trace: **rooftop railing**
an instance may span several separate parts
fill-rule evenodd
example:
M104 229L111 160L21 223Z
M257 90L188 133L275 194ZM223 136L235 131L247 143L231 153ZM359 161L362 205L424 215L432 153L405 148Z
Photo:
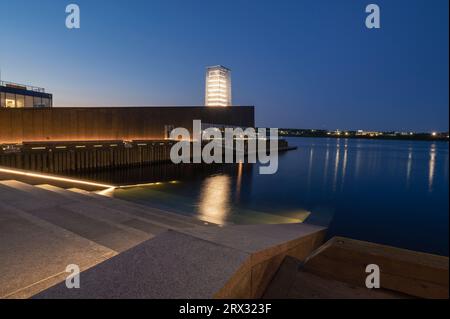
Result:
M0 86L14 88L20 89L37 92L44 93L45 93L45 89L43 88L32 86L21 84L10 82L4 81L0 81Z

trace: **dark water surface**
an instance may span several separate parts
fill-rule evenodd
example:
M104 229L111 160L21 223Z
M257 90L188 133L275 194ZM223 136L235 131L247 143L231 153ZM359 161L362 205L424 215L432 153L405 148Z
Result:
M444 142L402 141L310 138L291 138L288 143L299 146L297 150L280 154L278 172L274 175L260 175L257 165L246 164L217 166L205 165L178 165L168 164L142 168L134 168L83 175L89 178L122 185L154 183L116 190L113 196L147 205L196 216L201 219L217 223L232 223L241 224L264 223L304 222L329 226L329 236L339 235L433 253L448 255L449 209L449 144Z

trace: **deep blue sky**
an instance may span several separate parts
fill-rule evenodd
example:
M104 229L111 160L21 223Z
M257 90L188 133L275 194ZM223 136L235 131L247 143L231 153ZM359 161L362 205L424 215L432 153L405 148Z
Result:
M42 1L0 0L0 65L3 71L3 79L45 87L54 94L54 106L143 105L203 105L205 66L221 64L233 69L233 102L237 105L255 105L257 109L257 124L263 126L340 129L417 130L421 131L448 130L449 102L449 86L448 0L298 0L294 1L230 0L146 0L46 0ZM376 2L381 8L382 28L378 31L365 29L365 5ZM81 7L81 30L65 29L65 6L73 1Z

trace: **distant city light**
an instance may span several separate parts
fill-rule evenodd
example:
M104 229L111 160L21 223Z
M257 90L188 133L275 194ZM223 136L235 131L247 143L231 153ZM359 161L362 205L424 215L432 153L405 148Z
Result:
M432 136L435 136L433 137L437 136L437 132L432 132Z

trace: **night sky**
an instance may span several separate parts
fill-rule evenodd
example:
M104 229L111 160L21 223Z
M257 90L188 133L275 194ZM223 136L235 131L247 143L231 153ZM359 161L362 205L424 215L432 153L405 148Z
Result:
M54 106L203 105L205 66L221 64L232 69L234 105L256 105L257 126L304 128L438 131L449 130L449 83L448 0L297 0L293 1L233 0L149 0L72 0L48 0L42 1L0 0L0 63L2 79L44 87L54 95ZM68 30L65 26L65 7L72 2L79 4L81 11L81 30ZM365 27L365 6L372 2L381 7L381 30L370 30Z

